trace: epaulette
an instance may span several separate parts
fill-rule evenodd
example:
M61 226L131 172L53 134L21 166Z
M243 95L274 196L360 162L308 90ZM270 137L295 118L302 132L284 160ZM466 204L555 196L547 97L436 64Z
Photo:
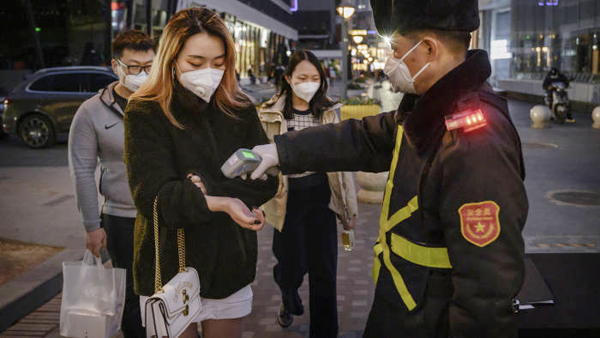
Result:
M480 107L476 109L469 110L458 113L451 115L445 116L445 122L447 130L449 131L457 129L463 129L464 132L468 132L484 127L487 123L484 115Z
M459 129L461 129L465 132L469 132L483 127L487 124L484 113L481 108L483 105L479 97L478 92L472 92L461 98L456 104L455 109L458 113L445 116L445 123L448 131Z

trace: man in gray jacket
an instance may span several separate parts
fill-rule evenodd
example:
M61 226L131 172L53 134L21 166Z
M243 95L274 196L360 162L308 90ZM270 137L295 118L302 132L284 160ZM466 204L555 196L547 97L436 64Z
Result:
M119 76L119 81L112 83L81 105L75 116L70 129L68 145L70 173L73 179L78 206L86 232L86 247L98 257L101 249L107 248L114 267L127 269L126 298L122 327L124 337L145 337L145 332L141 325L139 300L133 291L133 280L131 271L133 256L133 236L136 211L128 185L126 170L123 160L124 148L124 139L123 116L129 96L143 83L150 69L155 53L155 44L147 35L139 31L127 31L116 36L111 46L113 58L111 62L113 71ZM99 189L97 187L94 174L99 161L101 171ZM105 199L100 212L98 205L98 191Z

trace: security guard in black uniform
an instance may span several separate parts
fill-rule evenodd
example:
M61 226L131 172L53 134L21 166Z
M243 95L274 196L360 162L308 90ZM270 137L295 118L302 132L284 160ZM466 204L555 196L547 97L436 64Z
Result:
M524 245L521 233L526 220L528 204L523 181L525 175L520 140L509 114L506 101L496 95L486 81L491 72L487 52L479 50L466 51L472 31L479 25L477 0L371 0L376 24L380 32L390 32L394 55L386 64L385 71L394 87L406 93L397 111L286 134L275 138L275 145L259 145L254 149L264 160L251 177L260 177L268 167L279 165L284 174L312 171L389 171L380 220L379 237L374 247L375 257L373 276L376 286L375 298L364 334L368 338L419 337L517 337L514 298L521 288L524 275Z

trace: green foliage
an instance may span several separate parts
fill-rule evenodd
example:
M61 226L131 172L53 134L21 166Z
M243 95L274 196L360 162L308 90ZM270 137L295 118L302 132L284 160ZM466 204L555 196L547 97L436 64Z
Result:
M351 98L344 100L342 100L339 102L345 105L379 105L380 103L377 99L364 97L353 97L355 98Z
M354 90L358 90L363 89L365 88L361 85L357 83L351 83L347 85L347 89Z

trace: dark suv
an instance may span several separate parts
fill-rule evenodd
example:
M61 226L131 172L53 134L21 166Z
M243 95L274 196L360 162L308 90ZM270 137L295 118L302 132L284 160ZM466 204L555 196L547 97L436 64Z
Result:
M3 128L5 132L18 135L27 145L33 148L51 147L54 143L57 134L68 133L72 119L81 103L94 95L101 89L119 79L108 67L82 66L74 66L72 67L59 67L42 69L31 75L11 91L4 100L4 110L2 120Z

